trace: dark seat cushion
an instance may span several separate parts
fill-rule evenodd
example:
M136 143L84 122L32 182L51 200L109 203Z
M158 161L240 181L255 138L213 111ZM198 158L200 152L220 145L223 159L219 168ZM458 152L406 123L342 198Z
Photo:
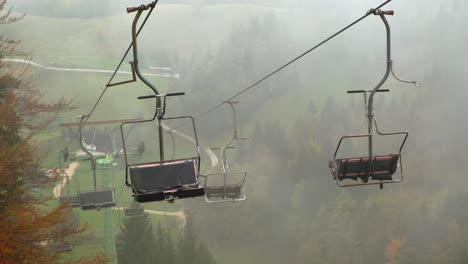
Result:
M133 165L129 166L129 172L134 191L139 193L154 192L159 192L179 188L183 186L194 185L198 185L198 179L197 160L193 159L185 160L151 163Z
M124 211L125 216L140 216L144 214L144 208L140 208L142 207L138 208L125 208Z
M81 206L83 210L90 209L97 209L102 208L111 207L115 206L114 193L112 189L107 189L109 190L100 190L87 192L83 192L79 193L79 197Z
M57 242L57 244L55 244L55 250L60 253L60 252L64 252L71 251L73 249L73 245L69 242Z
M377 156L373 157L372 166L369 171L368 157L349 158L336 160L338 170L337 172L337 176L340 181L346 179L353 179L351 180L363 179L369 176L373 180L392 180L392 177L396 170L398 162L399 155L390 154L392 155Z

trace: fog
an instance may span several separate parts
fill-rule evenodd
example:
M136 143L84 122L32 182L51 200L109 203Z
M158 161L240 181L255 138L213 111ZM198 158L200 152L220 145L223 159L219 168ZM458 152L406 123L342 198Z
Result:
M372 89L384 75L386 65L385 28L379 17L372 15L278 74L238 97L237 112L239 133L252 139L241 143L229 158L232 171L247 170L247 200L239 203L205 204L202 198L182 202L192 213L196 233L208 246L218 263L417 263L468 263L468 208L465 170L468 124L466 120L468 92L465 88L468 79L468 57L465 46L468 36L466 29L468 10L466 1L395 1L383 8L395 10L395 15L387 17L392 28L392 56L395 73L402 78L423 83L420 87L402 83L390 77L383 87L390 89L390 93L376 95L375 114L383 131L409 131L409 137L402 154L405 178L402 183L368 187L338 188L327 167L341 136L367 133L367 128L362 95L348 95L347 90ZM161 0L139 39L140 58L143 71L150 72L150 66L171 67L180 77L153 80L163 91L186 92L186 97L168 100L168 116L182 114L197 115L222 102L366 13L369 9L378 5L380 1L310 1L304 0L272 1L165 1ZM133 16L127 15L121 7L138 4L142 1L85 1L15 0L8 3L19 13L27 13L23 21L2 27L2 34L22 41L22 47L31 53L32 59L50 65L113 69L130 42L130 26ZM87 113L110 75L59 73L38 70L32 74L38 87L53 99L62 96L75 99L78 109L61 117L64 122L78 113ZM141 114L150 118L154 112L152 102L137 102L136 96L152 93L142 83L109 89L92 120L133 118ZM196 119L201 148L224 146L232 134L232 116L228 104ZM401 138L376 137L376 150L381 154L397 153ZM344 155L366 156L367 140L356 140L344 146ZM210 159L203 150L201 174L220 171L220 167L211 168ZM184 155L187 142L179 137ZM189 133L188 127L181 127L180 132ZM144 139L150 141L151 133Z

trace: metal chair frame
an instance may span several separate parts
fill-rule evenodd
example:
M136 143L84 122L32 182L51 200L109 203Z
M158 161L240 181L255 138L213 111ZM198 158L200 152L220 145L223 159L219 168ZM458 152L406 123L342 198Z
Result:
M373 90L368 91L362 90L352 91L348 91L348 93L364 93L364 99L365 109L367 112L366 116L368 127L368 134L345 136L341 138L334 154L334 160L329 163L332 175L336 181L337 185L341 187L346 187L370 185L379 185L382 190L383 184L396 183L403 181L403 170L401 153L408 136L408 132L395 132L385 133L380 131L377 124L377 121L374 115L374 96L376 92L388 92L389 90L379 89L389 77L390 73L394 76L396 80L407 83L411 83L417 86L421 85L413 81L408 81L400 79L394 74L393 67L393 63L391 57L391 32L389 24L385 16L394 14L394 11L383 11L379 9L377 10L370 10L369 12L379 16L385 25L387 41L387 66L385 74L382 79ZM338 176L340 175L337 156L339 150L342 142L344 139L353 138L363 138L368 137L368 157L367 162L368 166L366 176L362 178L363 183L346 184L342 184ZM400 168L400 178L393 180L379 180L376 182L369 182L373 175L372 171L374 159L375 157L373 153L373 124L375 124L375 129L378 135L384 136L395 135L403 135L404 137L398 153L398 164ZM367 93L370 93L369 98L367 98Z
M125 217L131 218L134 217L139 217L143 216L145 212L143 207L134 208L128 207L129 208L124 208L124 213Z
M122 123L120 127L123 144L123 148L126 166L126 175L125 181L126 185L132 188L134 199L141 203L146 202L167 200L171 202L175 199L202 196L204 195L204 188L200 186L198 177L200 168L200 150L195 122L193 117L188 115L168 117L164 117L166 110L166 103L167 97L184 95L186 93L176 93L160 94L156 87L144 78L140 71L138 61L137 31L136 28L138 21L143 11L150 9L150 13L154 8L157 2L156 0L150 4L127 8L127 13L137 12L132 23L132 31L133 61L129 63L132 65L132 73L153 91L154 95L144 96L137 97L140 99L148 99L155 98L155 113L151 119L127 122ZM195 174L196 182L187 186L177 186L146 192L142 192L135 187L129 180L129 174L131 171L132 167L143 165L163 166L168 165L175 160L166 160L164 150L164 120L174 120L176 119L189 119L192 125L197 153L197 155L188 159L182 159L182 161L195 161ZM160 160L156 162L141 164L130 164L128 159L124 133L124 126L131 124L135 124L151 122L157 120L158 131L159 149Z
M73 248L74 248L72 243L67 241L58 241L60 242L55 242L54 247L55 251L59 253L68 252L73 250Z
M406 142L409 133L404 131L400 132L389 132L385 133L380 131L377 124L375 117L374 116L373 120L377 134L382 136L399 135L403 135L404 137L399 149L398 154L399 158L398 163L400 170L400 178L393 180L389 180L374 182L366 182L372 175L372 163L375 157L375 156L370 155L368 161L369 166L368 171L366 178L363 183L342 184L338 176L339 174L339 170L337 162L337 157L341 144L344 139L355 138L362 138L366 137L368 138L372 138L372 133L367 134L355 135L341 137L335 152L334 155L334 161L330 162L330 167L333 176L338 186L343 187L363 186L368 185L380 185L381 189L383 184L395 183L402 182L404 179L403 173L402 154L402 150Z
M66 172L64 168L64 151L62 150L60 151L59 152L59 172L62 178L65 176L66 177L67 191L67 195L63 196L61 192L58 198L59 203L62 204L65 202L69 202L69 204L71 208L75 208L80 207L80 202L78 192L77 195L70 195L70 188L69 186L70 182L70 178L68 174ZM75 177L75 184L78 189L78 183ZM64 187L62 183L62 190L63 188Z
M121 234L117 234L115 240L115 246L117 251L122 250L125 248L125 241Z
M227 144L223 147L211 148L213 150L220 150L222 155L222 172L215 173L211 173L204 176L205 180L204 184L205 190L205 201L208 203L214 203L229 202L244 201L246 198L245 183L247 175L247 171L230 171L229 166L227 155L227 150L236 148L234 144L238 141L243 140L248 140L251 138L245 137L239 137L238 133L237 122L237 118L236 111L234 105L238 103L237 101L226 101L225 103L230 105L233 115L233 135ZM218 176L223 176L223 186L218 186L212 187L208 187L209 179ZM239 184L227 184L228 178L234 174L239 174L243 175L242 180ZM237 188L240 187L239 197L234 196L229 192L231 187ZM210 189L221 189L222 187L223 191L222 194L216 195L210 195ZM210 199L213 197L217 197L222 199L216 200Z
M91 163L91 167L93 172L93 176L94 190L90 191L82 192L78 192L78 196L80 197L80 201L81 209L84 210L95 209L99 210L102 208L112 207L116 205L115 198L115 190L112 188L103 189L99 190L97 189L96 172L97 166L96 159L93 155L84 145L82 140L80 140L80 144L82 150L90 157ZM87 193L92 193L107 192L112 192L112 200L101 203L94 205L87 204L83 204L83 200L81 196ZM85 119L89 116L85 115L80 116L79 133L80 139L82 138L82 129Z

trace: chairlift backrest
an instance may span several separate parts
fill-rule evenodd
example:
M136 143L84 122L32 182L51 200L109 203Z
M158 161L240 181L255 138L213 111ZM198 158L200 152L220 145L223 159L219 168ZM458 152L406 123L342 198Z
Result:
M166 190L182 186L198 184L198 165L196 159L192 159L186 160L161 162L141 164L131 165L129 167L129 171L133 187L134 188L139 191L155 191Z
M125 248L125 241L122 239L116 239L115 242L115 246L117 250L121 250Z
M58 251L59 253L71 251L73 249L73 245L69 242L66 242L62 241L64 242L57 242L54 247L57 253Z
M131 208L126 208L124 209L124 213L126 217L131 217L142 216L144 213L144 208L142 207L135 208L129 207Z

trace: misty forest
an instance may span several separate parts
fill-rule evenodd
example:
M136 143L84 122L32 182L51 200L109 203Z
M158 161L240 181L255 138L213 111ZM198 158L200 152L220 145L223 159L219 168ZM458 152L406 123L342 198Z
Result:
M466 53L468 4L461 0L432 1L374 0L331 1L305 0L156 0L0 0L0 220L0 263L123 263L207 264L288 263L468 263L468 184L464 164L468 147L467 99L468 57Z

